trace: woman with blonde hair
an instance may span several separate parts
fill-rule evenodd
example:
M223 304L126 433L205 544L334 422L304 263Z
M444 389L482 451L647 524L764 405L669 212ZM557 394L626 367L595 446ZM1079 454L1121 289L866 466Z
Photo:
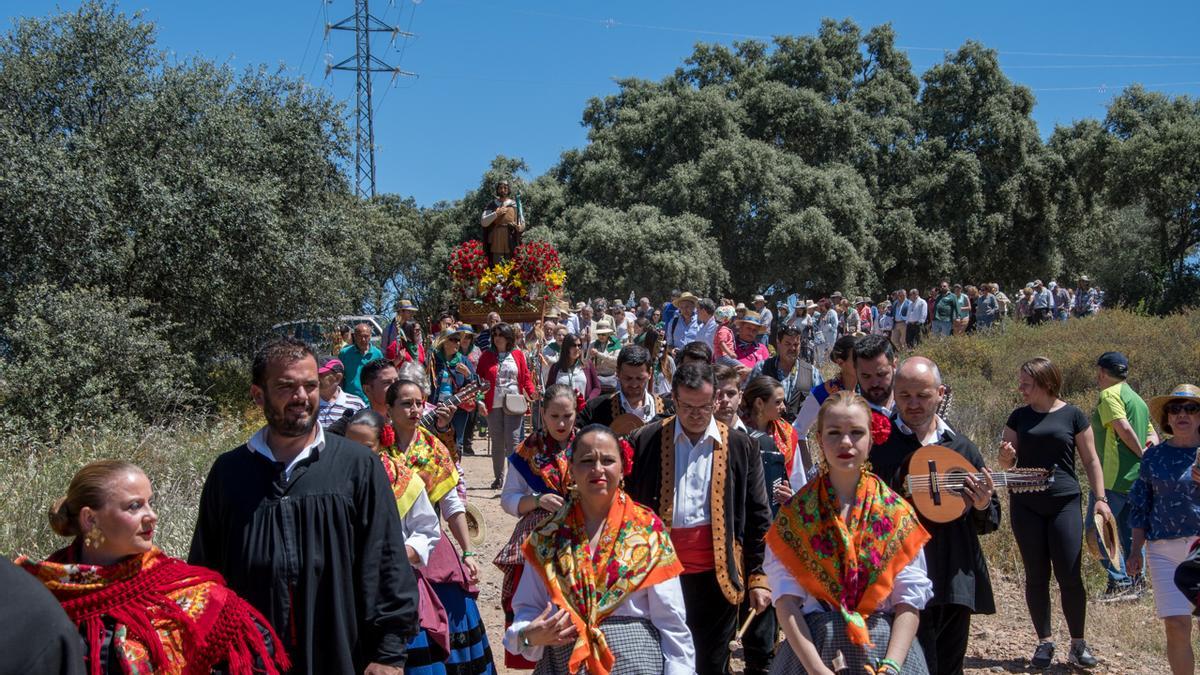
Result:
M57 535L72 537L72 542L39 564L23 556L16 561L50 590L78 628L85 644L85 664L89 675L109 675L150 672L209 674L213 671L242 675L285 672L290 666L279 639L268 622L255 608L226 587L219 574L166 555L152 542L159 519L153 507L154 496L149 479L137 465L117 460L99 460L82 467L74 476L65 495L49 511L50 526Z
M934 593L928 577L922 550L929 537L910 506L865 466L871 449L871 411L865 399L849 390L832 393L821 407L815 424L821 460L819 475L801 488L780 510L767 535L766 572L786 646L780 647L772 663L771 674L828 673L839 651L851 672L871 672L881 675L928 673L923 653L915 639L921 611Z

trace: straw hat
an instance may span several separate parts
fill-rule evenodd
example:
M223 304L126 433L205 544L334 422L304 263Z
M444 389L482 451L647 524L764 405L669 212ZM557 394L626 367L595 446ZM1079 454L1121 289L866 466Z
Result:
M734 323L748 323L760 327L762 326L761 315L755 311L748 311L746 314L735 319Z
M561 315L559 308L556 306L550 306L545 313L545 318L555 319L559 319Z
M683 302L688 302L697 303L698 299L695 295L690 292L682 292L678 297L673 304L677 305Z
M1190 384L1181 384L1174 387L1170 393L1152 398L1148 404L1152 421L1157 422L1163 431L1170 433L1170 428L1164 414L1166 405L1172 401L1179 400L1193 401L1200 404L1200 388Z
M603 335L608 335L613 333L614 329L612 321L607 317L596 322L595 334L598 336Z
M419 311L418 307L410 300L406 299L401 299L396 302L395 307L395 311L410 311L414 312Z
M462 328L448 328L441 331L434 339L433 344L435 349L440 349L447 340L457 336L460 337L464 334Z

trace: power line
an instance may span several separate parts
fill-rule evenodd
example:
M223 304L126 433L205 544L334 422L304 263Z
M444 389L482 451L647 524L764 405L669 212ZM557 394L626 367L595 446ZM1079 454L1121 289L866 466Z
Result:
M1133 86L1140 86L1149 89L1167 87L1185 87L1200 86L1200 81L1182 81L1180 82L1148 83L1135 82L1122 84L1102 84L1087 86L1051 87L1029 88L1035 92L1059 92L1082 91L1095 91L1099 93L1107 93L1109 89L1120 90Z
M326 0L318 0L318 7L312 25L310 29L310 33L306 41L306 45L303 57L298 68L298 72L302 73L304 68L304 64L307 60L308 53L311 47L313 37L322 13L322 9Z

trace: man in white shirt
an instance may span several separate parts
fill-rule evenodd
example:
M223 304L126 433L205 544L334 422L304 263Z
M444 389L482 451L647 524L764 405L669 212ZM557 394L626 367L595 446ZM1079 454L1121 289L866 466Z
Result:
M894 291L892 300L893 320L890 336L893 344L896 348L903 348L907 343L906 335L907 329L907 324L906 324L908 313L912 305L908 299L907 293L902 289Z
M759 336L758 341L762 344L768 344L771 334L774 315L771 310L767 307L765 297L760 294L753 296L753 304L759 315L762 325L763 333Z
M771 518L764 482L762 461L757 445L744 433L715 420L715 381L712 365L692 363L679 366L673 379L673 397L679 415L650 423L636 430L629 439L634 449L633 471L626 479L626 491L633 499L656 511L670 532L684 570L680 578L688 620L697 652L696 672L702 675L726 675L730 672L728 643L736 630L739 606L746 598L757 613L768 609L770 596L761 567L765 548L764 539Z
M702 342L715 349L713 343L718 327L715 317L716 305L714 301L708 298L701 298L697 304L697 315L699 326L695 336L695 340Z
M921 297L917 288L909 290L908 299L908 311L905 319L906 331L906 343L909 348L915 348L921 341L928 315L928 302Z

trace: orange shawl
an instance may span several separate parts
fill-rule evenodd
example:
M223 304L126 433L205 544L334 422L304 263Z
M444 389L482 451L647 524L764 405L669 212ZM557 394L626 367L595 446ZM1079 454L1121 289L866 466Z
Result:
M649 509L636 503L621 490L613 500L595 552L590 550L582 509L575 497L530 535L522 547L524 557L537 570L556 605L568 611L579 634L569 659L569 671L575 673L585 663L590 675L608 675L615 660L598 625L607 617L632 593L678 576L683 570L661 520Z

